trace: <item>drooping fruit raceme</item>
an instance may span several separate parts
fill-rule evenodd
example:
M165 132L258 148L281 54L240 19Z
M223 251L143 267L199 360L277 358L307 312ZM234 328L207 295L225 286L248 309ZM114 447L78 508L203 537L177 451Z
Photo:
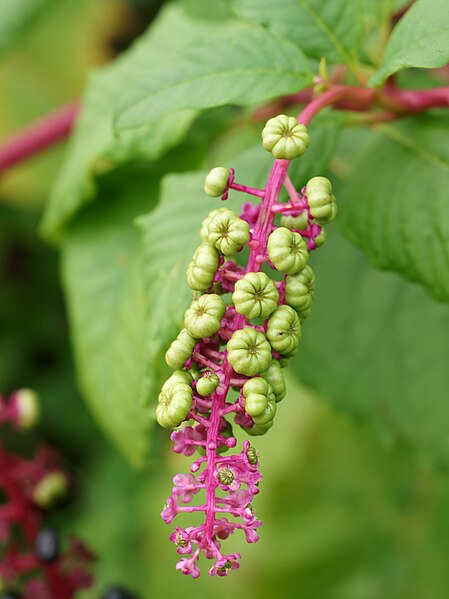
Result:
M244 202L240 216L224 207L213 209L201 225L200 243L188 268L186 280L195 293L192 303L185 311L183 328L166 352L166 363L175 370L162 387L155 413L160 426L175 428L171 436L175 452L189 456L198 453L188 473L174 476L172 493L160 515L169 524L180 513L204 512L205 518L201 526L176 527L170 538L181 556L176 568L195 578L200 575L198 560L201 554L214 562L208 573L224 576L239 566L240 554L222 552L221 543L237 530L243 531L248 542L257 542L260 524L251 502L260 489L259 452L246 440L239 454L223 455L237 444L231 424L239 426L251 437L264 434L272 427L279 402L286 396L283 368L299 346L303 322L310 313L314 290L314 274L308 263L310 251L323 244L326 236L322 224L331 221L337 212L330 182L323 177L312 178L298 193L287 175L290 160L303 154L309 143L307 128L292 117L280 116L268 121L262 135L264 148L276 157L264 190L254 189L234 182L234 170L217 166L207 176L204 189L209 196L227 199L229 190L242 191L261 199L259 205ZM249 249L249 257L244 265L237 255L246 245ZM279 196L284 185L290 198L287 202L280 203Z

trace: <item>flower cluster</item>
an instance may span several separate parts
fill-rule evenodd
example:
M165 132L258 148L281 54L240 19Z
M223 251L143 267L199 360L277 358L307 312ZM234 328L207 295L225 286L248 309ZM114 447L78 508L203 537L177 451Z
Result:
M200 575L198 560L201 553L214 562L208 573L223 576L239 567L239 554L222 554L221 543L236 530L242 530L249 543L257 542L260 523L252 506L261 478L258 453L247 440L239 453L229 456L221 455L237 445L230 419L252 436L265 434L273 424L278 403L287 395L282 368L297 350L301 337L302 323L310 313L314 290L314 273L308 264L309 252L325 242L324 225L334 219L337 210L331 184L325 177L313 177L298 193L287 173L290 161L304 153L309 143L308 129L292 117L281 115L268 121L262 133L263 147L274 155L275 161L264 189L255 189L236 183L234 170L222 167L213 168L206 179L204 189L209 196L226 199L231 189L249 194L261 200L259 206L244 202L240 216L224 207L213 210L202 223L200 234L201 241L187 270L187 281L194 293L193 304L185 311L183 328L166 353L166 362L174 371L164 384L159 395L156 416L160 426L177 429L171 435L175 452L189 456L199 452L187 475L179 474L173 478L174 486L161 515L167 525L180 513L204 512L205 518L202 525L184 528L176 527L170 538L181 557L176 568L196 579ZM247 264L242 266L234 258L245 246L250 249ZM289 199L280 203L280 193L285 186Z
M0 505L0 596L28 599L71 599L81 589L90 587L93 581L89 565L95 558L79 539L72 538L66 551L61 551L59 535L55 530L44 528L44 516L47 511L65 498L69 490L70 480L62 467L60 458L52 448L41 446L31 458L14 455L0 440L0 490L3 501ZM8 398L0 396L0 423L9 425L16 429L28 429L36 423L39 413L39 406L36 394L27 388L14 393Z

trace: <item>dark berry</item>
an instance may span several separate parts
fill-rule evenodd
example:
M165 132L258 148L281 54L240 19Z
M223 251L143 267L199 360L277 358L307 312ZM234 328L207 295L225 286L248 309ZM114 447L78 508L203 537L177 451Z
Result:
M120 586L113 586L108 588L105 593L101 599L140 599L138 596L126 589Z
M54 561L59 557L60 549L60 542L59 535L55 530L47 529L43 529L38 534L35 541L35 552L37 556L41 561L49 563Z
M4 594L0 595L0 599L20 599L20 597L17 593L9 592L6 594Z

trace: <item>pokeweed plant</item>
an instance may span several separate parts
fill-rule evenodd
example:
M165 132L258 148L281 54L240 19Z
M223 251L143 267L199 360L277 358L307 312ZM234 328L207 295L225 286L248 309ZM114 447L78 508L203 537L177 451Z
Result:
M188 474L177 474L173 480L174 486L161 515L168 525L180 513L203 512L203 524L186 528L176 527L170 538L182 556L176 567L184 574L197 578L200 574L198 560L201 554L214 561L208 574L223 576L239 567L239 553L222 553L221 543L235 531L242 530L250 544L259 540L258 529L261 525L251 502L258 493L261 477L258 451L246 440L240 452L229 456L225 452L236 447L237 441L233 434L232 421L252 437L265 434L273 425L278 403L286 396L286 388L282 369L297 350L301 337L302 323L310 313L314 290L314 273L308 264L309 252L322 245L325 239L324 225L335 219L337 208L330 181L322 176L312 177L298 192L287 174L290 162L304 154L310 142L307 124L308 112L298 119L284 115L269 119L262 132L262 145L276 158L264 189L257 189L236 182L234 168L214 167L206 177L204 188L206 194L226 200L230 189L257 197L259 204L244 203L240 216L225 207L212 210L203 222L200 233L201 241L187 269L187 283L194 292L194 299L184 315L184 327L168 349L164 359L174 371L163 385L159 395L156 416L160 426L177 429L171 436L175 452L190 456L199 451L202 455L193 461ZM249 250L246 266L238 263L234 257L245 248ZM280 194L284 186L288 193L288 201L280 202ZM278 279L262 271L263 266L283 277ZM203 500L191 505L197 495ZM179 428L185 421L193 424Z
M248 440L233 457L225 454L237 446L231 420L251 437L269 430L285 390L282 369L289 358L304 382L343 411L360 415L373 428L407 442L439 463L449 463L441 401L449 384L443 359L448 340L444 310L407 283L418 282L439 301L449 302L447 267L447 140L449 93L447 68L449 13L447 0L371 3L354 0L310 1L228 0L233 13L224 21L193 18L182 2L171 2L156 24L125 56L93 77L85 96L69 153L46 210L42 229L62 250L63 274L81 386L102 427L135 464L143 464L149 444L152 412L158 392L157 418L162 427L173 428L174 452L197 456L190 472L178 475L162 517L169 522L179 513L202 513L204 524L174 531L172 539L182 557L178 569L197 577L199 553L214 560L210 573L223 575L239 565L236 553L221 553L221 541L237 528L255 542L260 524L251 507L260 478L258 453ZM217 208L202 222L199 245L187 269L187 280L195 295L189 308L180 266L202 220L204 202L179 186L166 198L169 180L191 180L181 172L227 161L210 159L227 145L216 134L234 132L238 142L252 133L253 121L266 123L261 144L276 159L266 185L250 187L236 182L233 168L215 167L205 180L205 193L216 198L243 192L259 200L233 212L226 207ZM325 241L324 225L337 215L327 167L342 199L338 229L346 239L360 247L374 265L394 271L406 279L397 283L409 309L396 302L396 289L360 259L350 244L338 245L346 259L333 250L314 265L325 290L308 325L300 360L293 358L304 321L311 309L315 277L308 262L309 253ZM68 134L78 110L72 106L46 120L0 152L0 168L5 168ZM308 151L308 124L325 108L330 130L343 129L343 142L334 161L330 138L317 125ZM160 390L163 356L185 311L182 330L165 355L174 372ZM134 219L147 211L143 243ZM363 144L351 145L348 130L358 126ZM253 154L252 170L258 171L265 155L261 150ZM361 357L375 354L380 357L355 369ZM342 346L342 320L351 343ZM215 3L198 1L213 13ZM305 105L298 120L290 115ZM420 409L423 391L427 396L425 409ZM282 188L287 190L288 200L280 201ZM386 322L380 336L376 321Z

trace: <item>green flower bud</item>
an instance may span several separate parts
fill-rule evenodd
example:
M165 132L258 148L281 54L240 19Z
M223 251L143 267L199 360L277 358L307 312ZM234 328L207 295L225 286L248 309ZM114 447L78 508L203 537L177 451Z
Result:
M253 376L258 373L267 369L272 359L271 352L271 348L264 334L249 327L234 332L227 345L228 356L228 360L233 369L238 373L248 376Z
M274 395L271 394L270 398L268 400L264 411L259 414L252 416L253 422L254 420L255 425L266 425L271 422L272 422L275 416L277 408L276 403L274 399Z
M308 214L306 210L305 210L298 215L299 216L283 215L280 220L281 226L290 229L299 230L303 230L307 229L308 225Z
M189 309L185 312L184 319L184 325L193 337L200 339L213 336L219 330L221 321L226 309L226 307L221 297L216 294L206 294L193 301Z
M192 403L193 391L190 385L184 382L177 382L161 390L158 399L158 405L156 409L156 418L159 424L165 428L171 428L179 426L186 418L190 411Z
M39 397L36 392L31 389L26 388L18 390L14 394L14 401L16 402L17 412L17 426L22 429L28 429L34 427L38 422L40 415Z
M218 267L219 257L217 250L206 243L202 243L197 249L194 254L193 258L188 267L187 272L187 281L190 288L197 291L206 291L211 285Z
M226 212L219 212L211 220L208 225L208 240L210 244L215 246L223 256L231 256L238 252L249 240L249 224L237 216L230 210L226 210Z
M326 230L322 227L320 232L313 240L315 243L316 247L320 247L325 243L327 236Z
M272 153L275 158L282 159L292 160L297 157L303 155L310 142L308 131L306 126L298 123L296 118L284 115L280 115L268 120L262 132L262 140L264 149Z
M279 296L275 283L266 274L262 272L257 273L249 272L241 279L236 282L235 286L235 290L232 296L232 300L237 312L245 316L249 319L260 318L265 318L271 314L277 307Z
M284 305L279 307L271 316L268 322L267 331L267 337L273 349L283 355L290 356L296 351L301 337L301 324L297 313L289 306Z
M223 195L226 191L229 181L231 173L230 169L223 167L215 167L210 171L205 180L204 189L206 194L212 197L219 197Z
M196 389L199 394L203 396L207 396L214 392L217 387L219 383L219 378L216 374L211 371L207 371L203 373L201 378L197 381L196 385Z
M305 319L309 315L313 299L315 282L314 274L310 266L307 265L302 271L295 275L289 275L286 277L285 296L286 303L297 311L301 319Z
M311 215L316 219L318 223L323 224L330 222L334 219L337 213L337 206L335 197L332 193L332 184L326 177L315 177L310 179L306 186L306 193Z
M304 268L308 261L309 256L306 243L299 233L294 232L284 227L280 227L271 233L268 240L268 244L267 248L269 257L276 269L287 274L295 274Z
M165 360L168 366L174 369L181 369L184 363L191 357L196 341L192 336L188 330L184 328L180 332L167 351L165 355Z
M279 402L285 397L286 393L286 387L285 382L280 363L278 360L273 359L268 369L260 374L267 382L271 387L275 396L275 401Z
M33 501L38 507L45 508L50 508L66 496L69 488L68 480L63 472L50 472L43 477L35 486L32 495Z
M229 208L219 208L211 211L206 218L202 221L200 233L200 238L203 243L209 243L209 237L208 239L209 234L208 227L210 223L217 214L223 213L229 211Z

